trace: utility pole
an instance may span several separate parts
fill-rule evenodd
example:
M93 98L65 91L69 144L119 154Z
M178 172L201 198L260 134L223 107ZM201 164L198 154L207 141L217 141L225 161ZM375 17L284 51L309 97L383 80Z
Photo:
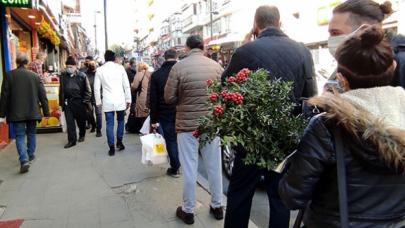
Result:
M210 0L210 42L213 38L213 0Z
M105 50L108 50L108 39L107 24L107 0L104 0L104 17L105 33Z

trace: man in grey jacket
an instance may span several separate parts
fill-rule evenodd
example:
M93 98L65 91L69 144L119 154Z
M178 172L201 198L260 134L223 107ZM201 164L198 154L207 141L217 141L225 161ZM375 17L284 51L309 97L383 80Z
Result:
M177 208L177 216L187 224L194 224L194 219L195 195L197 176L199 143L198 138L194 137L192 133L198 128L198 119L203 116L209 115L207 100L208 102L207 80L215 80L219 79L223 71L222 67L216 62L204 56L203 51L204 47L202 37L194 35L188 38L186 44L189 53L187 57L173 66L166 85L164 96L166 103L171 104L176 104L176 128L180 161L183 172L183 206ZM223 219L222 196L222 176L220 142L219 136L216 139L201 148L201 153L208 175L208 179L210 184L211 200L210 211L217 220Z

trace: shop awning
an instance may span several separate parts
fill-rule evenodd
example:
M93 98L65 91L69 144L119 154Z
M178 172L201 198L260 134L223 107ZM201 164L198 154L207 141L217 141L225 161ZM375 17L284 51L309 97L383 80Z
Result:
M208 46L218 45L222 45L227 43L231 43L240 42L243 40L243 35L239 34L228 34L227 36L219 39L213 40L211 40L208 44Z

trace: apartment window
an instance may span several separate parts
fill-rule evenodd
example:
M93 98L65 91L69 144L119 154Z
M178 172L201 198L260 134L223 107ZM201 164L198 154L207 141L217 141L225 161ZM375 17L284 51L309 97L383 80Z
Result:
M195 2L193 5L193 14L196 15L197 15L197 5Z
M181 38L177 38L177 44L180 45L181 45Z

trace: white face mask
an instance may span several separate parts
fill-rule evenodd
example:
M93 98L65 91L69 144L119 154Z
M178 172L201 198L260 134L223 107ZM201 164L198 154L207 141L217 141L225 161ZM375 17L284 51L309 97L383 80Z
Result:
M344 34L345 35L333 36L328 38L328 47L329 51L333 57L334 56L335 56L337 49L344 41L350 37L350 35Z

